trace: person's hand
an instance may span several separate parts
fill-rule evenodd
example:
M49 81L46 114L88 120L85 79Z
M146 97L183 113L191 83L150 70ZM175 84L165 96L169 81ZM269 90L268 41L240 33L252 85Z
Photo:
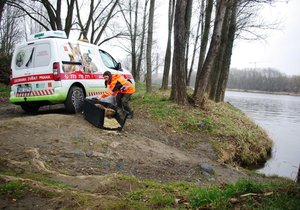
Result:
M122 92L124 92L127 88L128 90L128 86L125 86L125 85L121 87L120 90Z

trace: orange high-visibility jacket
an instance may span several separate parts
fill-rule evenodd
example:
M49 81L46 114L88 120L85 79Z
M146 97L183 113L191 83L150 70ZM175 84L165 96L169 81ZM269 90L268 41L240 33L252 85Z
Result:
M119 74L113 74L112 77L111 81L108 85L108 90L104 92L101 96L103 98L107 97L108 96L116 96L119 92L121 93L128 94L132 94L135 92L135 88L130 81L129 81Z

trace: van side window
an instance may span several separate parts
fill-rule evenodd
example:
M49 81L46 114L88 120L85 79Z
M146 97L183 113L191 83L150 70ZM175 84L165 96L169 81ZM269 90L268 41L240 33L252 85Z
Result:
M38 67L47 66L49 65L51 56L50 49L50 45L48 44L40 44L36 46L34 51L35 60L34 58L35 64L34 62L34 67Z
M94 73L98 71L98 66L99 66L96 55L99 55L94 52L94 51L92 47L82 45L78 43L74 43L69 42L62 44L60 52L61 56L60 57L62 61L63 66L62 67L63 71L66 73L78 72L79 71L83 73Z
M117 63L111 55L106 52L102 50L99 50L101 57L102 60L105 66L112 69L119 70L115 68L118 66L117 65Z

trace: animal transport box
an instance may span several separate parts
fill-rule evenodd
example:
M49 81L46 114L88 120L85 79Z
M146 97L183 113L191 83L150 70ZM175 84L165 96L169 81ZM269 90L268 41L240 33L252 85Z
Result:
M111 130L116 130L121 131L123 128L127 118L128 113L124 112L120 112L117 107L112 104L107 102L103 102L96 99L85 99L84 101L83 110L85 119L92 124L97 127L102 129ZM113 119L108 119L105 115L105 110L94 105L96 104L100 104L107 108L113 109L115 112ZM113 120L118 124L117 126L109 127L105 121L110 121Z

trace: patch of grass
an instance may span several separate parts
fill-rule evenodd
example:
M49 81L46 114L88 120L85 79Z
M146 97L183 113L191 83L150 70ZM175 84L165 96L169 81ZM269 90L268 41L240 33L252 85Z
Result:
M242 180L234 184L230 184L226 186L222 187L203 188L199 188L191 191L189 195L190 199L190 203L192 208L199 208L208 207L218 209L233 209L237 208L246 209L297 209L300 204L300 189L295 184L287 185L287 183L257 183L253 181L247 180Z
M150 208L146 206L143 202L139 202L127 200L114 200L109 203L105 205L104 209L111 210L109 209L118 210L130 209L139 210L150 210Z
M264 182L264 183L253 180L241 180L233 184L227 184L218 186L206 187L199 187L193 184L184 182L169 183L163 184L152 181L139 181L139 188L130 191L124 199L130 203L140 207L144 206L145 209L206 209L250 209L297 209L300 203L300 186L290 181Z
M135 110L142 113L146 116L163 124L167 124L171 126L175 130L179 132L185 131L194 132L199 131L199 126L198 126L200 118L199 116L200 112L193 112L193 116L189 117L182 107L172 102L168 97L169 97L166 91L153 91L153 93L144 93L142 96L141 94L133 97L132 104ZM190 108L186 107L188 109Z
M210 113L214 126L213 125L209 131L212 138L213 143L219 154L220 160L223 162L229 163L234 162L240 165L249 166L258 164L265 161L267 158L272 146L272 142L265 131L259 127L249 118L242 112L231 105L227 103L211 103L207 106L209 106Z
M7 196L12 198L19 199L23 198L26 194L27 190L28 192L29 186L25 183L21 181L17 180L16 181L12 181L3 183L0 184L0 194L3 195Z
M194 184L185 182L163 183L165 184L150 180L140 180L134 177L119 175L113 177L114 181L111 183L114 187L116 183L120 187L112 193L110 191L100 192L96 194L84 193L80 191L64 189L60 194L50 190L62 186L54 184L44 189L29 181L5 181L0 178L0 195L19 200L31 193L30 196L36 196L45 198L53 198L70 201L72 205L76 204L83 208L87 208L92 207L102 209L183 209L271 209L298 209L300 205L300 186L293 182L289 181L263 182L258 182L255 180L241 180L235 183L218 185L207 187L199 187ZM69 203L63 203L63 205L69 205Z
M168 207L172 207L174 205L175 201L175 197L173 195L167 194L162 193L158 191L155 191L150 194L148 202L150 206L155 208Z

